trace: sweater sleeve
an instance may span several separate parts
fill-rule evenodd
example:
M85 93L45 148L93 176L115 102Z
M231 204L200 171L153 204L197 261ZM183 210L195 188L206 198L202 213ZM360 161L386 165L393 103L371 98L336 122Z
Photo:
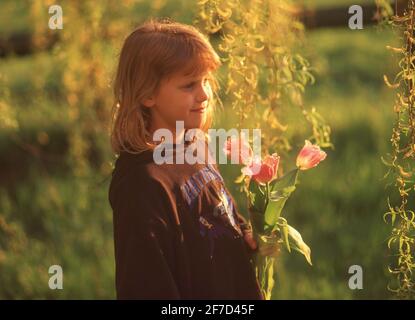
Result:
M244 234L248 232L252 232L252 228L249 221L241 214L240 214L238 210L236 210L236 216L240 226L241 230Z
M116 269L116 290L118 299L180 299L179 292L172 273L173 257L173 245L168 216L172 214L166 203L162 187L153 181L145 184L136 178L125 181L135 180L133 183L124 182L118 191L113 210L114 218L114 234Z

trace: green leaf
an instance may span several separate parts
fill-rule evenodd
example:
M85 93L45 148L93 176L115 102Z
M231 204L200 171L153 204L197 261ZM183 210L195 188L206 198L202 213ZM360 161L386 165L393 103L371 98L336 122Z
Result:
M286 224L282 224L284 225L281 225L282 232L284 240L284 242L289 253L290 252L291 254L291 250L289 242L289 234L288 225Z
M294 169L272 183L271 182L270 189L271 189L269 201L265 211L265 221L267 225L274 226L280 217L281 213L286 201L295 189L295 185L297 181L297 178L299 170L298 169Z
M303 254L310 265L312 265L311 258L311 250L308 246L303 240L301 234L295 229L289 225L287 225L288 229L289 239L291 247L295 250Z
M267 257L266 259L267 263L267 271L268 275L267 288L267 300L271 300L272 290L274 286L275 282L274 281L274 267L273 269L274 263L274 259L272 258Z
M391 249L391 245L396 241L396 237L391 237L388 241L387 245L389 249Z
M263 213L265 209L266 201L266 195L265 193L257 183L252 179L251 180L249 185L250 201L252 206L255 210L260 212Z
M401 254L403 245L404 240L403 237L400 237L399 240L399 251Z
M274 286L274 264L275 258L265 256L258 254L255 261L255 271L258 281L260 285L261 292L266 300L270 300L271 298L272 290Z
M282 209L287 199L286 197L282 197L278 200L270 200L265 211L264 218L266 224L272 227L274 226L278 219L278 218L281 214Z
M296 185L299 170L300 169L296 168L287 173L286 174L270 183L271 189L271 191L276 191L281 190L287 187L294 186Z

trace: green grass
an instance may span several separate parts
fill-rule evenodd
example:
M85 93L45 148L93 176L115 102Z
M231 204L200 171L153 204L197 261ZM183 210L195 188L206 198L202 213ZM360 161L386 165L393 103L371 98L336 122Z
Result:
M30 5L29 2L25 1L2 0L0 7L0 36L8 35L12 33L25 32L32 29L29 27L31 26L30 19L30 13L29 9Z
M4 299L30 299L37 298L60 299L114 298L114 272L112 226L112 214L106 202L107 184L103 184L93 175L88 180L75 179L71 176L62 173L53 175L43 170L39 176L39 169L32 168L32 172L26 175L24 183L15 191L2 189L0 201L0 249L0 259L2 270L0 277L0 297ZM50 290L48 286L48 268L55 264L62 266L64 274L64 290Z

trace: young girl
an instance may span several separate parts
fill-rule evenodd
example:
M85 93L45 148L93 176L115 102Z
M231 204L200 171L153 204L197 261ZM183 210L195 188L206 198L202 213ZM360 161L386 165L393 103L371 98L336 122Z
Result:
M214 110L213 95L218 87L212 73L220 66L219 58L206 38L193 27L169 21L149 21L130 34L125 41L120 55L114 90L116 102L114 109L111 139L113 150L118 156L116 161L109 192L109 199L113 210L117 299L263 299L255 275L251 257L256 247L250 227L239 213L216 166L209 164L155 164L152 151L158 146L152 134L159 129L169 129L178 140L182 142L184 132L176 132L176 121L183 121L185 130L198 128L206 132L211 123ZM172 144L174 152L177 145Z

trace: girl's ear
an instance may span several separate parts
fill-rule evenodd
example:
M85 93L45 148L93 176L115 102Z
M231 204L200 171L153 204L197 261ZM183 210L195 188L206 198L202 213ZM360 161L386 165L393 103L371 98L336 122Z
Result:
M155 99L152 97L145 99L142 101L142 104L146 107L150 108L154 106L155 104Z

